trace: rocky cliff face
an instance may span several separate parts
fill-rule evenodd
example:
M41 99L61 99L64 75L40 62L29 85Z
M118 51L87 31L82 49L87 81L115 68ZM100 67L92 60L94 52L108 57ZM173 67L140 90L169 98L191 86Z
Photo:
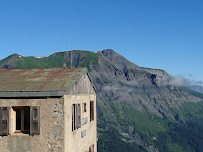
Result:
M171 107L176 107L185 102L197 102L201 100L199 97L195 97L175 86L170 85L170 80L174 78L166 72L162 70L148 69L142 68L132 63L112 50L105 50L97 53L100 55L99 64L92 64L90 74L98 91L99 100L103 101L107 101L109 98L113 101L117 103L125 102L129 104L133 107L142 112L148 110L153 113L160 117L164 117L169 114L167 109Z
M148 125L148 121L152 121L154 116L159 118L177 120L178 123L185 123L181 120L178 120L175 115L171 112L170 108L177 108L185 102L198 102L202 100L201 98L194 96L190 94L186 91L176 86L170 85L170 81L174 78L166 72L162 70L150 69L142 68L130 62L112 50L105 50L97 53L99 54L99 64L91 64L91 69L90 74L97 89L98 93L97 97L98 107L98 115L99 123L104 124L110 128L115 128L123 137L121 138L129 138L130 140L124 140L125 142L130 143L134 142L139 145L145 148L145 150L152 152L155 151L160 151L142 139L144 138L142 134L141 136L139 122L131 122L131 116L138 114L132 112L132 114L127 112L129 110L137 110L150 118L150 120L142 120L142 116L140 120ZM157 128L161 128L158 124L154 124L145 128L145 130L151 130L151 127ZM156 133L163 129L155 129L155 134L148 138L153 140L156 139ZM127 109L126 110L126 106L131 108ZM124 128L123 125L127 125Z
M84 66L88 67L90 75L98 92L97 97L97 108L99 143L98 151L102 152L113 151L119 152L120 151L166 151L166 149L170 151L172 147L177 146L176 141L170 133L166 133L171 129L172 124L187 126L188 117L187 114L181 113L181 109L185 103L197 103L203 100L203 95L191 91L187 89L174 86L169 82L174 78L169 74L162 70L144 68L140 67L126 59L112 50L104 50L95 53L86 51L72 51L73 66ZM50 56L41 58L28 57L24 57L17 55L13 55L5 59L0 61L1 68L28 68L51 67L71 66L71 52L62 52L60 53L56 53ZM163 135L168 140L161 144ZM183 145L178 145L182 152L185 150Z

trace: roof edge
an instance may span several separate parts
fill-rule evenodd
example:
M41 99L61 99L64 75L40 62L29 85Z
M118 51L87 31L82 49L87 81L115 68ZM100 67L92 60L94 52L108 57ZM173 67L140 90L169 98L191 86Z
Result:
M65 91L44 91L40 92L0 92L0 98L3 97L48 97L59 96L59 97L64 95L65 93Z
M81 74L73 81L72 82L65 91L66 92L68 92L80 78L83 74L88 73L88 69L86 68L85 67L83 72L81 72Z
M95 92L97 94L96 88L93 82L89 73L87 71L87 76L89 77L90 81Z
M84 68L84 71L77 77L65 91L66 92L68 92L73 86L81 77L83 74L87 74L87 75L89 79L96 94L97 94L96 88L95 87L88 72L88 69L86 68Z

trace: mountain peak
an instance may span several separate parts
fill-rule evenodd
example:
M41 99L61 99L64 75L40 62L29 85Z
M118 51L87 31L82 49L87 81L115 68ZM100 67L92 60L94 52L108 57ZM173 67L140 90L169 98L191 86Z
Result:
M109 56L113 54L117 54L114 50L110 49L106 49L102 51L101 51L104 56Z

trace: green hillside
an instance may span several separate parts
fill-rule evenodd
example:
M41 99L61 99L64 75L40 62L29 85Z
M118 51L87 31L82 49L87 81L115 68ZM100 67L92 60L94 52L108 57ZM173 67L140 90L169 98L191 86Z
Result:
M138 132L140 133L142 139L147 143L158 149L161 152L193 152L194 150L200 152L203 148L203 127L203 102L193 103L189 102L184 104L177 109L171 109L175 116L177 120L172 120L169 118L159 118L150 113L151 117L134 109L126 106L123 111L122 109L117 109L118 107L114 105L116 110L115 115L118 119L118 123L113 119L108 121L109 117L105 115L107 123L112 125L103 125L100 121L98 124L99 139L98 146L99 151L106 152L111 151L111 149L116 147L115 151L122 152L123 150L134 151L146 151L141 145L137 146L135 141L132 132L132 138L127 136L124 138L118 131L117 127L120 127L127 132L129 128L126 126L133 126L134 128L133 132ZM177 123L179 118L184 124ZM125 114L118 113L122 110Z
M16 62L17 66L14 68L40 68L59 67L64 67L62 66L70 67L71 65L70 59L71 53L71 52L60 52L51 55L47 57L38 58L34 57L21 57L17 63ZM88 69L90 69L89 65L91 62L98 63L98 58L99 58L98 54L87 51L79 51L79 53L78 54L78 50L73 50L72 53L75 55L80 54L79 58L75 59L75 57L73 57L73 61L72 62L73 66L84 67L88 67ZM66 57L65 55L67 55L67 59ZM76 63L79 62L80 64Z
M16 69L17 68L41 68L58 67L63 67L63 62L64 52L59 52L61 53L58 53L51 55L48 57L39 58L33 57L21 57L17 63Z

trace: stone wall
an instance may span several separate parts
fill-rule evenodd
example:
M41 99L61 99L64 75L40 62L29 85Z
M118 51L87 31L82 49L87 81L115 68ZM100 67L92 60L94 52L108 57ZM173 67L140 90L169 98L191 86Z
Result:
M64 102L63 98L49 98L45 99L0 99L0 107L24 106L39 106L40 108L40 135L30 136L29 134L17 133L12 133L11 131L13 127L12 120L11 110L10 108L9 115L9 125L10 135L6 136L0 136L0 150L6 152L58 152L63 151L64 147L64 115L63 102Z
M94 152L97 152L97 128L96 105L96 95L65 95L64 98L64 125L65 130L64 135L64 144L65 152L84 152L88 151L90 146L94 144ZM81 106L81 128L75 129L77 130L72 131L72 104L80 104ZM90 121L90 101L94 101L94 121ZM86 108L87 106L86 112L83 111L83 103L86 103Z

